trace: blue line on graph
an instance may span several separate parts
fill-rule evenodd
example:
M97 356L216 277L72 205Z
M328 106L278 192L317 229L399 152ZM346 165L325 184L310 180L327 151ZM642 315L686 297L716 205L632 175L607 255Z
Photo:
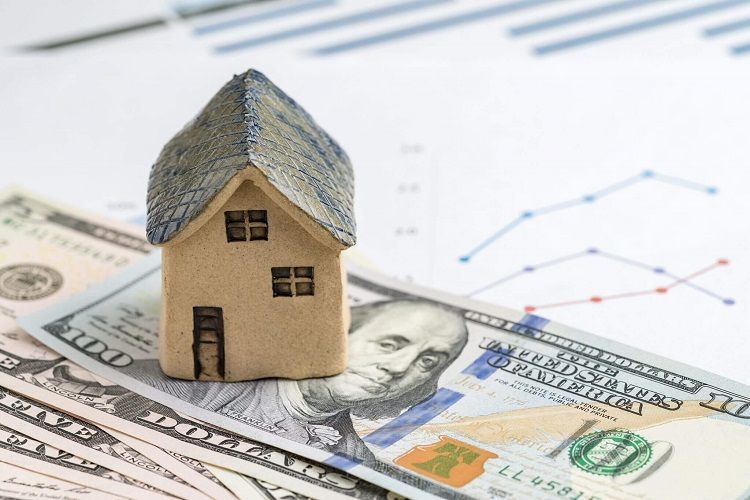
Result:
M648 170L636 175L625 179L594 192L590 195L585 195L585 201L591 202L598 198L605 196L640 182L648 178L652 178L654 174L652 171Z
M568 14L549 18L519 26L510 28L508 33L512 36L519 36L554 28L619 12L640 7L649 6L653 4L665 1L666 0L626 0L612 3L591 8L579 10Z
M696 284L691 281L687 281L682 284L694 289L702 293L712 297L722 302L726 305L734 305L736 300L724 297L718 294L704 288Z
M746 44L734 46L731 49L732 54L737 55L742 55L750 53L750 43L746 43Z
M703 192L710 194L717 194L717 188L708 186L681 178L662 174L658 174L652 171L647 171L642 174L644 177L651 178L660 182L674 185L680 187L691 189L696 191Z
M667 273L665 268L648 264L622 256L602 251L597 248L591 248L587 250L587 255L597 255L635 267L639 267L644 269L651 270L657 274L662 274L672 278L678 278Z
M744 29L750 28L750 18L747 18L736 21L711 27L704 30L704 35L707 37L711 37L725 34Z
M318 48L312 51L317 55L328 55L401 39L454 27L468 23L487 20L492 17L500 16L547 4L560 2L568 0L521 0L466 12L457 15L445 17L422 23L379 33L364 37L351 39L343 42Z
M491 289L501 284L514 279L522 275L534 272L540 269L580 258L588 255L588 250L567 255L543 262L532 265L528 265L515 272L509 274L487 284L465 295L471 297Z
M203 35L219 31L268 20L275 19L308 11L320 8L332 6L336 4L336 0L314 0L310 1L296 3L278 8L240 17L236 17L228 20L196 27L192 32L196 35Z
M708 186L677 177L664 175L650 170L646 170L638 175L630 177L580 197L541 207L536 209L523 211L519 216L503 226L468 252L458 258L460 262L467 263L481 251L524 222L537 216L559 211L578 206L594 203L604 197L647 180L652 180L713 195L718 192L716 187Z
M670 272L665 268L601 250L595 247L569 254L546 261L524 266L519 270L511 273L480 287L465 295L469 298L488 291L502 284L515 279L521 276L530 274L539 270L586 257L596 256L646 270L657 274L665 276L697 291L720 301L726 305L735 305L735 300L718 294L688 280L682 280L680 276ZM727 263L723 258L720 262Z
M258 46L297 37L340 28L360 23L366 22L433 6L453 2L453 0L415 0L362 11L347 15L321 21L239 41L216 47L215 51L221 53Z
M538 46L534 48L534 53L539 56L574 48L589 44L662 26L700 16L705 15L748 4L750 0L722 0L724 1L710 3L689 9L681 10L667 14L599 31Z
M625 257L603 251L593 248L588 250L588 254L595 254L612 260L621 262L632 266L650 270L657 274L661 274L675 280L681 280L679 276L669 272L664 267L655 266ZM690 281L684 281L682 284L722 301L725 305L732 305L736 302L732 299L723 297L700 286Z

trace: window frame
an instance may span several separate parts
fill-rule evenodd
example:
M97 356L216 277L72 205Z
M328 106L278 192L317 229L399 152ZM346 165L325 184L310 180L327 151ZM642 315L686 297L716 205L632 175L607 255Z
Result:
M283 266L281 267L271 267L272 281L272 289L273 297L296 297L315 296L314 271L314 266Z
M256 241L268 241L269 228L267 214L267 210L263 209L249 209L245 210L224 210L224 218L225 230L228 243L234 243ZM233 231L242 231L242 239Z

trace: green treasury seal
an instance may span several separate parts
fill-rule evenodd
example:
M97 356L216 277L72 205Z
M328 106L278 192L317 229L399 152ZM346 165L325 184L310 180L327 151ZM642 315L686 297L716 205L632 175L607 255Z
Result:
M652 455L652 449L648 442L642 437L627 430L614 429L601 431L581 436L573 442L569 449L569 456L572 463L579 468L587 472L600 475L614 476L633 472L648 463Z

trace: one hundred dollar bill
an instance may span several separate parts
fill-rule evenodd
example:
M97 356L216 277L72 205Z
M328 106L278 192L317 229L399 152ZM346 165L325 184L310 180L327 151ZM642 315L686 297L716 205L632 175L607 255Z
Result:
M226 469L217 466L209 465L209 469L239 498L245 500L274 500L278 499L291 500L312 500L310 497L290 491L278 486Z
M234 500L235 496L228 490L218 478L199 461L172 452L109 428L102 428L104 431L134 450L141 456L145 457L157 467L158 473L167 477L173 477L198 490L214 500Z
M3 462L0 466L0 497L11 499L42 498L46 500L118 500L122 498L105 492L70 482L66 480L46 475L19 467L11 463Z
M148 254L151 248L143 238L140 228L123 223L109 221L54 204L19 188L11 188L0 191L0 327L13 327L12 320L18 316L44 307L102 280Z
M269 446L228 433L226 441L217 444L187 439L174 430L152 425L135 417L144 412L153 411L173 417L181 429L196 422L177 414L170 409L82 369L37 341L18 328L15 322L17 316L52 303L84 289L146 255L150 249L141 237L142 229L96 217L40 198L28 192L15 188L0 192L0 379L0 383L18 393L49 404L70 413L165 448L177 459L215 481L198 460L223 465L299 493L322 498L386 498L386 491L328 466L321 465ZM203 481L168 467L171 471L205 493L216 498L223 497ZM242 444L243 451L227 449L235 440ZM168 461L156 460L162 465Z
M0 387L0 421L8 428L34 438L37 441L72 454L144 483L166 493L182 498L196 500L208 500L208 496L200 492L162 466L156 463L139 451L95 425ZM145 443L142 446L152 446Z
M4 425L0 424L0 469L7 463L55 478L63 478L67 481L119 497L138 499L169 499L171 496L136 478L126 476L66 451L37 440ZM108 495L102 493L101 499ZM100 498L98 494L91 498ZM42 496L38 491L36 497Z
M168 407L109 382L61 357L46 360L38 355L49 351L23 332L17 331L14 342L7 342L0 350L0 358L10 362L0 362L0 384L25 395L99 424L122 432L172 451L177 457L191 457L205 463L217 464L271 484L314 498L346 498L383 499L390 498L387 491L329 466L312 461L236 434L218 429L180 414ZM215 440L195 439L194 428L222 437Z
M206 465L197 460L168 450L161 449L152 445L146 445L142 450L143 454L148 454L149 458L160 464L173 473L215 500L229 500L235 497L220 479L216 477ZM111 428L106 431L137 449L141 448L145 443L137 439L119 432ZM155 456L150 454L145 450L149 447L156 450L161 456Z
M315 500L308 496L295 492L284 487L274 484L214 465L206 464L207 468L230 490L239 498L245 500ZM389 500L406 500L406 498L389 491L384 499Z
M228 384L169 379L159 370L157 345L160 298L160 263L153 255L100 286L19 322L30 334L84 368L163 405L161 409L144 408L132 418L174 432L191 441L225 445L228 451L245 451L246 443L227 444L226 430L337 468L411 498L446 497L603 499L608 498L744 498L750 491L750 388L739 383L541 318L399 283L368 272L350 271L348 288L352 309L348 367L342 375L301 381L267 380ZM185 424L163 408L173 409L215 427Z

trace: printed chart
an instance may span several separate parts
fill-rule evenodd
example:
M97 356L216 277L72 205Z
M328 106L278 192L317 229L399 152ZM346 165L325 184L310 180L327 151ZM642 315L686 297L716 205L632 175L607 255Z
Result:
M2 35L11 53L2 58L1 94L7 96L1 119L12 133L0 138L3 164L14 168L14 182L64 202L128 220L142 220L148 169L168 137L181 128L227 79L252 64L302 104L345 148L356 168L358 249L387 274L479 300L496 303L574 326L732 377L744 372L721 361L720 346L746 347L746 322L750 314L750 208L747 145L750 24L750 0L294 0L220 3L204 1L151 5L141 13L131 1L107 10L92 3L85 16L49 7L31 29L20 31L10 8ZM38 78L40 58L52 79ZM38 124L44 124L44 141L40 144Z
M605 293L594 293L585 298L574 299L553 303L529 305L524 306L524 311L531 313L546 309L584 304L597 304L607 301L657 294L664 295L677 286L686 286L706 296L720 301L726 305L735 305L735 300L696 284L693 280L705 274L729 265L729 259L721 258L685 276L679 276L662 267L592 247L579 252L560 256L541 262L525 265L521 268L481 286L465 295L471 297L480 296L489 292L495 288L532 273L539 273L546 269L584 258L596 257L628 265L634 269L647 271L666 278L665 284L657 287L609 294ZM503 226L489 237L458 258L460 262L469 265L472 258L508 234L522 223L529 222L534 218L584 205L591 205L605 197L635 186L644 181L654 181L715 196L718 192L717 187L704 185L677 177L668 176L649 170L581 196L530 210L524 210L519 216Z
M559 56L589 48L607 53L615 44L637 50L645 44L662 44L661 33L679 31L681 50L675 46L673 50L687 53L695 45L705 45L707 51L733 58L740 58L750 54L750 0L705 0L688 2L673 0L502 0L365 0L291 0L268 2L225 0L176 2L162 7L162 11L79 30L79 33L44 37L24 43L23 47L36 51L58 51L123 38L181 25L203 49L219 56L262 51L277 46L292 53L304 53L307 57L321 58L373 49L400 50L434 42L457 31L486 31L484 39L503 51L509 49L536 59Z
M460 257L459 261L467 263L476 255L521 224L544 215L584 205L593 204L605 197L638 184L646 180L650 180L698 191L713 195L717 193L717 189L712 186L706 186L677 177L666 176L647 169L639 174L606 186L591 193L587 193L578 197L529 210L524 210L519 216L503 226L496 232Z
M711 264L682 277L675 275L663 267L651 265L622 256L603 251L597 248L590 248L580 252L563 256L543 262L525 266L521 269L474 290L465 295L472 297L480 295L526 274L539 272L544 269L577 259L595 256L630 265L636 269L646 270L663 276L668 279L667 284L656 288L611 294L593 294L587 298L570 300L556 303L524 306L524 312L536 312L543 309L576 305L589 303L596 304L606 301L653 294L665 294L677 286L687 286L709 297L720 301L726 305L734 305L736 300L721 295L696 284L692 280L704 274L729 265L729 260L721 258Z

